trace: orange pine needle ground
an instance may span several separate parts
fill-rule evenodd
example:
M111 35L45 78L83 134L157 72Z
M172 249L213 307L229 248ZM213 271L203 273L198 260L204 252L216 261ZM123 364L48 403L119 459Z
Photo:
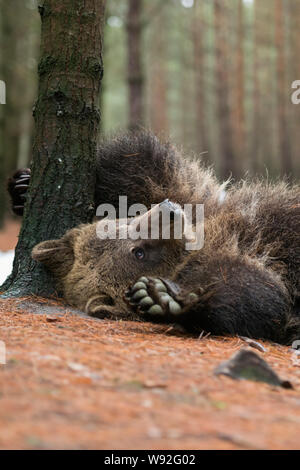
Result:
M239 339L205 337L197 339L182 335L175 335L172 327L141 323L97 320L72 313L56 301L34 298L28 299L0 300L0 339L6 343L6 365L0 365L0 449L78 449L300 449L300 361L285 347L262 343L269 351L260 354L283 379L290 380L295 389L288 390L245 381L238 382L223 376L214 377L213 370L240 348L248 345ZM19 224L13 221L7 223L4 232L0 232L0 250L12 249L16 243Z
M241 339L211 338L197 339L173 333L169 327L143 323L97 320L64 311L58 302L34 298L25 310L26 300L0 300L0 339L7 344L7 365L0 365L0 448L45 449L49 448L146 449L300 449L300 366L294 363L292 354L287 347L264 344L268 351L261 354L281 377L292 382L294 391L246 381L235 381L226 377L213 375L214 368L246 344ZM41 312L51 303L51 314L38 314L29 306L36 301Z

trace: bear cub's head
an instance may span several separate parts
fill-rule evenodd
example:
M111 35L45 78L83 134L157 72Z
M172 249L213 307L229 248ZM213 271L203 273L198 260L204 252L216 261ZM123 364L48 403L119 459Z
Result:
M142 275L170 277L178 265L186 254L186 241L191 238L186 236L190 229L183 210L177 205L167 200L155 206L148 212L131 219L108 220L104 219L92 224L82 225L67 232L61 239L45 241L35 246L32 252L33 259L42 262L53 274L59 290L68 303L90 314L101 318L105 317L118 318L124 317L131 318L133 314L128 309L123 299L126 288ZM108 231L112 233L109 238L105 238Z

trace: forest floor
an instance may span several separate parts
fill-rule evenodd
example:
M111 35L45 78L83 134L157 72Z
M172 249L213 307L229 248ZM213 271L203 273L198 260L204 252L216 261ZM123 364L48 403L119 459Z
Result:
M247 344L239 338L194 338L181 334L170 327L137 322L98 320L84 316L56 301L34 298L0 300L0 340L6 344L6 364L0 364L0 449L211 449L300 449L300 365L289 348L264 342L265 352L253 350L267 361L282 379L289 380L293 386L291 390L260 383L214 375L215 368Z

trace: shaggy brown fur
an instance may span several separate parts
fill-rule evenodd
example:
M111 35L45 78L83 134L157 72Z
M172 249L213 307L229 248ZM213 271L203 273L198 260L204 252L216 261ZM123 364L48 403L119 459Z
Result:
M69 231L62 239L43 242L34 248L32 257L43 262L53 272L67 301L92 315L133 318L140 317L156 321L176 321L192 331L205 330L215 334L235 334L270 339L284 343L300 337L299 306L300 290L299 279L300 257L300 190L298 186L289 188L283 183L272 185L265 183L243 183L229 190L224 203L220 202L223 189L216 181L213 175L197 163L184 160L174 148L160 143L156 138L147 133L139 136L118 138L100 148L99 175L96 203L111 202L118 205L118 195L128 194L128 205L137 202L148 205L159 202L167 197L178 203L205 203L205 244L202 250L191 252L185 251L185 240L100 240L96 233L96 224L82 226ZM159 306L160 310L147 308L134 298L136 288L129 292L128 299L131 305L131 313L123 298L126 287L141 276L145 286L148 302ZM156 278L162 278L169 295L168 302L158 288ZM135 255L137 248L144 249L145 258L139 260ZM177 311L170 306L175 299Z
M181 205L187 203L194 204L206 202L206 212L214 211L218 207L225 185L220 185L211 171L201 167L197 161L191 161L183 158L180 152L173 146L168 143L161 142L156 136L149 132L144 131L137 133L128 133L103 142L98 147L97 157L95 203L96 209L100 204L107 203L113 204L118 209L119 195L126 195L128 199L128 207L136 203L143 204L150 209L151 204L157 204L167 198ZM8 188L12 201L13 210L18 215L22 215L23 211L24 199L20 199L20 194L24 195L29 184L30 170L26 169L17 171L13 177L9 179Z
M296 187L289 189L283 184L273 186L264 184L248 185L244 183L239 188L230 190L222 209L218 214L206 220L204 249L188 255L170 278L173 282L171 288L166 284L171 297L179 303L182 309L180 314L172 315L161 298L157 298L155 303L163 307L163 321L175 321L184 325L188 330L198 332L204 330L217 334L238 334L251 337L271 339L275 341L284 343L300 337L299 321L300 317L299 305L300 293L300 188ZM151 299L158 294L152 281ZM190 300L190 293L197 293L197 299ZM146 290L151 290L151 281Z
M215 210L216 205L218 208L224 185L219 184L212 172L201 167L198 161L191 161L183 158L179 151L172 144L160 142L158 138L149 132L141 132L137 134L126 134L102 143L98 151L98 167L97 171L98 181L95 200L97 205L107 202L117 206L119 201L119 195L128 195L128 206L138 202L150 208L150 204L158 204L167 198L181 205L187 203L194 204L206 202L207 211Z

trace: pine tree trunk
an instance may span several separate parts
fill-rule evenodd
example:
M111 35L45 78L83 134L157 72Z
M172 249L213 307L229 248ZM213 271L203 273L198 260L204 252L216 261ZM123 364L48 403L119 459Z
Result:
M231 175L236 176L236 165L233 142L233 135L231 121L231 115L229 103L228 69L227 60L228 56L226 30L226 5L224 5L223 0L214 0L215 43L215 48L217 98L217 105L218 121L220 132L221 162L221 175L224 180Z
M290 51L289 66L289 82L288 86L290 87L295 80L300 80L300 65L299 54L300 48L299 49L300 40L300 4L299 0L289 0L288 5L289 26L290 24L288 50ZM292 147L293 161L293 177L296 179L300 179L300 160L299 156L300 142L299 124L300 120L300 105L295 105L290 102L289 107L290 114L289 115L289 121L291 128Z
M141 51L142 45L142 16L143 0L128 0L127 28L128 48L128 77L129 99L129 128L134 129L144 123L144 79L143 75Z
M4 151L4 147L3 143L4 137L4 104L0 102L0 228L2 228L4 220L5 212L5 196L4 192L5 182L5 174ZM3 17L1 13L0 20L0 51L4 50L3 49ZM4 54L0 53L0 80L3 80L3 55ZM0 12L3 6L2 0L0 0Z
M159 15L155 20L155 24L153 26L153 30L151 44L151 67L150 72L151 76L150 83L150 113L151 127L154 132L158 134L164 133L168 134L168 112L167 99L168 81L166 65L167 65L166 49L166 29L167 18L162 10ZM164 30L165 34L160 34Z
M18 143L17 168L22 168L27 167L31 158L31 153L34 123L32 117L32 106L37 95L37 77L34 70L33 71L28 68L28 63L33 59L38 57L40 39L39 28L38 30L39 22L38 15L27 6L26 11L26 28L23 34L26 35L26 41L23 41L24 43L20 52L23 56L22 67L23 72L20 76L21 85L20 86L23 98L22 106L20 106L19 115L19 130Z
M38 69L39 75L39 85L38 98L34 112L36 130L33 157L32 177L14 262L13 273L2 288L7 289L6 295L23 295L31 293L42 295L50 295L54 290L51 278L43 268L31 259L31 251L34 245L43 240L61 237L69 229L81 223L91 221L94 213L95 165L96 145L100 116L98 107L100 83L103 71L101 54L102 42L101 32L104 9L104 0L63 0L42 0L39 7L42 23L41 57Z
M3 110L4 104L0 104L0 228L4 227L3 226L4 221L6 204L4 203L6 202L5 197L5 174L4 153L4 149L2 144L4 136L3 128L4 128Z
M291 149L289 131L287 113L287 104L289 101L289 88L286 82L286 71L285 48L284 16L284 9L283 0L276 0L275 9L275 16L276 28L275 35L277 54L277 90L278 122L278 127L279 149L282 173L286 175L291 175L292 169Z
M1 78L6 82L6 104L2 111L4 114L4 125L3 146L5 150L5 166L4 171L6 176L16 169L18 150L19 124L19 110L23 103L23 85L20 79L19 73L18 50L17 46L19 39L23 32L23 27L26 5L22 0L17 0L8 2L4 1L1 7L2 24L3 28L2 31L3 35L1 52L2 60L2 74ZM18 10L18 15L15 14Z
M249 165L251 169L253 174L257 174L259 167L260 146L261 142L260 136L261 126L261 116L260 97L260 93L259 70L260 60L259 62L258 52L260 40L259 16L259 8L260 10L259 0L254 0L254 7L253 5L254 13L254 27L253 25L254 33L253 56L253 112L251 146L251 150L250 154L251 164Z
M204 38L205 24L203 14L204 7L203 2L194 2L194 12L192 26L192 36L194 60L195 80L195 88L196 100L195 104L196 108L196 137L197 149L199 153L203 153L200 159L207 164L211 164L208 137L207 127L206 123L207 121L205 95L204 70Z
M235 132L236 146L238 153L240 161L243 161L244 154L245 148L245 121L244 98L244 50L243 46L244 40L244 30L243 9L244 7L243 0L238 0L238 20L237 37L236 60L236 91L235 114Z

